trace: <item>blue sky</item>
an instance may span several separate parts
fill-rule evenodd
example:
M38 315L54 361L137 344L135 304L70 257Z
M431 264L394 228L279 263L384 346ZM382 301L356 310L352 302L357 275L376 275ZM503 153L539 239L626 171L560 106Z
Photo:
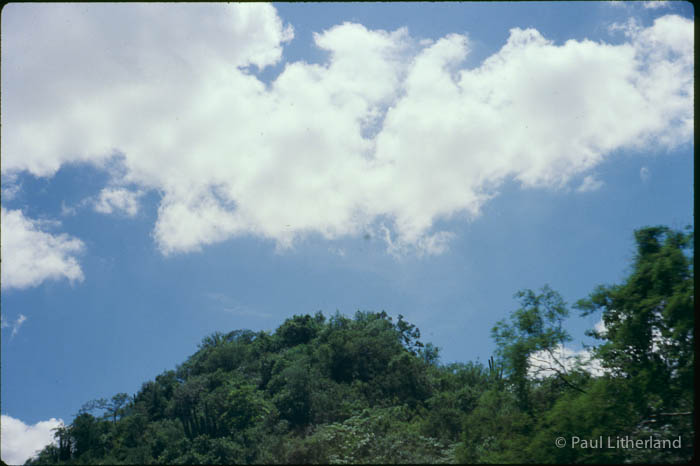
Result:
M623 279L634 253L633 229L662 223L679 229L693 222L693 7L685 2L486 2L482 3L392 3L212 5L8 5L2 11L2 460L20 460L47 441L49 428L61 419L68 422L85 401L122 392L135 393L143 383L184 360L207 333L242 328L272 330L295 313L373 310L401 314L420 328L424 339L441 347L442 362L485 360L494 352L489 329L517 306L513 293L549 284L571 304L598 286ZM600 316L577 318L567 321L576 351Z

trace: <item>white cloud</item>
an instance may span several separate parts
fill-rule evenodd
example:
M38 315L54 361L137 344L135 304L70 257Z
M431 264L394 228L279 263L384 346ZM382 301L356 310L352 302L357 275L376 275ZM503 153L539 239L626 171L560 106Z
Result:
M81 269L74 255L83 250L84 244L78 239L64 234L54 235L41 230L48 222L42 222L25 217L21 210L7 210L3 207L1 211L1 237L2 257L1 280L3 289L33 287L48 279L68 278L71 282L76 281L82 281L84 277Z
M531 354L529 360L529 376L536 378L549 377L558 373L567 374L578 367L583 369L595 376L600 376L604 374L605 370L602 366L600 360L593 358L590 350L584 349L577 351L566 347L562 345L559 345L551 351L541 351Z
M400 236L397 238L383 222L379 227L381 234L377 236L382 237L387 245L387 252L396 258L399 258L413 252L420 256L427 255L437 255L441 254L447 250L449 245L449 241L455 237L454 233L445 231L441 231L431 235L425 235L418 237L415 242L411 242Z
M64 216L71 216L76 215L78 207L80 207L80 205L74 206L69 206L65 204L65 201L61 201L61 215Z
M588 174L583 180L581 184L577 189L578 192L588 192L595 191L601 188L604 183L593 176Z
M64 162L103 162L116 152L124 155L124 182L163 193L153 236L163 254L191 251L239 235L256 235L275 241L279 249L292 246L296 238L314 232L329 240L388 225L387 246L391 253L437 254L446 251L451 233L432 231L436 221L453 216L475 217L506 179L516 178L525 187L548 186L559 187L603 161L613 151L625 148L671 147L693 140L693 21L671 15L657 19L651 27L626 27L627 41L619 45L571 40L557 46L533 29L513 29L503 48L473 70L460 67L470 49L469 38L455 33L431 42L410 37L405 27L389 33L348 22L314 34L315 45L330 54L327 63L288 62L270 86L260 82L246 67L271 65L281 60L283 44L293 36L270 5L256 4L110 4L10 4L3 14L3 173L24 170L50 177Z
M21 325L28 319L22 314L20 314L18 318L15 322L13 326L12 335L10 336L14 337L18 332Z
M599 335L604 336L607 332L607 328L602 318L594 325L594 329Z
M648 167L644 166L640 168L640 179L644 182L648 182L651 177L651 172Z
M245 317L251 317L268 318L272 317L272 314L264 312L251 308L235 299L233 297L223 293L217 292L208 292L204 296L215 303L217 303L215 307L227 313Z
M0 327L5 328L12 327L11 339L15 337L23 323L27 320L26 316L21 313L15 321L11 323L5 319L4 315L0 317Z
M666 0L653 0L651 1L645 1L644 0L643 5L645 9L653 9L664 8L670 6L668 1Z
M612 23L608 28L609 32L613 34L618 31L621 31L626 37L631 38L635 37L642 30L642 26L641 26L636 18L632 17L623 23Z
M1 191L3 200L7 201L14 199L21 189L21 185L17 184L11 184L8 186L3 183L6 186L3 186Z
M5 173L4 171L0 177L1 191L1 197L3 202L9 201L14 199L17 195L21 189L21 183L18 182L18 178L17 173Z
M330 247L329 246L328 251L341 257L345 257L346 256L346 252L343 248L339 247L335 248L336 247Z
M140 191L136 192L121 188L103 188L98 197L94 202L94 207L95 211L106 214L110 214L116 211L120 211L131 217L135 216L139 210L139 197L144 193Z
M21 421L8 415L2 414L0 420L1 452L2 460L6 463L12 465L23 464L28 459L33 456L47 445L54 442L52 429L63 425L63 420L52 418L46 421L41 421L32 425L28 425Z
M641 5L646 9L655 9L662 8L670 6L668 0L643 0L639 1L621 0L611 0L604 3L610 6L619 7L627 9L631 9L632 7Z

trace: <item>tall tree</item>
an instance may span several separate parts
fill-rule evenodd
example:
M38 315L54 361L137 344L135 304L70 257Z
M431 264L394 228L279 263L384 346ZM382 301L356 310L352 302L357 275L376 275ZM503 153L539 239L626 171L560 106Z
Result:
M104 398L89 401L82 406L80 410L80 414L90 412L96 410L104 410L107 417L111 417L114 423L116 424L117 418L123 411L131 397L125 393L118 393L108 400Z
M685 232L662 226L642 228L634 233L637 249L631 274L622 284L610 286L600 286L586 299L579 301L577 305L583 316L601 312L604 328L589 333L603 342L594 351L611 376L624 379L626 388L636 394L634 401L640 418L636 431L673 431L683 434L690 449L695 435L692 420L694 409L694 289L693 268L694 248L693 233L688 226Z
M558 293L545 284L539 295L529 289L520 291L514 295L520 299L521 307L512 313L509 319L498 321L492 330L492 334L497 346L497 354L509 380L513 384L520 408L528 411L530 407L528 392L530 384L528 373L532 363L531 357L536 354L548 354L550 363L549 369L569 385L577 388L568 378L566 365L556 353L557 348L572 339L563 327L563 321L569 314L566 304Z

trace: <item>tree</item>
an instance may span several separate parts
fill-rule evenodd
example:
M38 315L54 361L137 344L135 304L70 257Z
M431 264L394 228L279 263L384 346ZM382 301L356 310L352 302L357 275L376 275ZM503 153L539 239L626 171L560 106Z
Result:
M584 316L601 311L605 330L601 332L593 331L589 333L603 342L595 351L605 367L615 375L628 377L637 380L645 393L661 394L659 390L666 390L668 380L674 381L673 387L682 391L692 390L694 362L694 304L692 254L692 233L673 231L666 227L650 227L636 231L637 252L632 273L623 284L612 286L599 286L589 297L578 302L577 306Z
M55 428L54 437L58 442L58 461L68 461L72 456L74 446L69 426L60 426Z
M520 299L522 307L511 313L510 319L498 321L491 331L498 348L497 354L507 377L514 386L520 407L526 411L530 408L528 395L530 382L528 376L529 370L532 364L532 356L536 354L547 354L551 363L546 367L572 388L581 389L570 381L566 362L557 354L556 350L571 339L568 333L563 328L563 321L569 314L566 304L558 293L545 284L539 295L530 290L522 290L514 295ZM492 360L491 365L495 369L496 365Z
M320 326L325 319L321 313L317 313L315 317L308 315L296 315L291 318L286 320L278 329L276 333L279 337L284 347L291 347L297 345L306 343L316 336Z
M530 440L529 435L533 425L533 419L519 407L519 401L515 395L508 390L488 389L480 397L475 408L466 417L463 424L462 442L457 451L457 459L459 463L523 463L528 461L526 448Z
M617 379L600 378L594 380L588 385L585 393L570 390L557 397L552 407L539 415L534 429L525 450L526 456L535 462L561 464L584 463L623 463L625 459L625 449L593 448L572 448L570 444L563 448L558 447L554 440L560 436L568 442L574 437L585 439L613 438L630 433L629 428L634 422L634 412L632 408L634 394L625 388L625 381Z
M84 404L80 409L79 414L86 413L99 409L101 410L105 410L105 417L111 417L116 425L117 416L121 415L124 408L130 400L131 398L127 393L118 393L109 400L102 398L90 401Z
M241 431L247 429L252 426L262 418L270 410L262 396L253 385L241 382L227 385L227 402L224 408L223 417L226 423L232 431Z
M100 421L96 419L91 415L87 413L83 413L76 417L69 428L70 435L72 439L73 443L74 454L76 458L85 457L89 455L98 456L104 452L108 447L104 441L106 431L111 427L108 421Z
M671 435L683 435L683 445L688 459L692 453L694 430L692 420L694 409L694 293L693 265L694 249L693 234L689 227L683 232L660 226L639 229L634 233L637 249L631 273L622 284L610 286L599 286L589 297L577 302L583 316L601 312L604 330L589 333L603 342L593 351L611 376L626 381L622 389L636 394L633 398L637 414L634 432L647 435L656 434L665 438ZM664 457L658 452L651 452L646 457L662 462L677 458L678 451Z
M437 346L421 343L419 330L400 316L397 323L384 312L359 311L351 318L337 313L326 320L321 313L288 318L275 332L217 332L204 339L196 352L174 370L168 371L143 385L132 402L125 393L87 403L70 425L56 429L56 445L49 445L27 464L123 464L362 463L551 462L687 462L692 456L693 441L694 307L692 235L657 226L636 232L637 250L632 272L620 285L601 287L577 305L585 316L600 311L605 328L590 332L602 343L591 351L606 369L602 374L579 370L560 348L570 339L562 324L569 312L562 298L547 285L539 291L524 290L516 294L520 307L492 328L497 350L486 366L478 362L440 364ZM556 448L556 437L593 439L600 436L667 439L681 434L683 448L667 450ZM105 411L102 418L87 413L95 408Z

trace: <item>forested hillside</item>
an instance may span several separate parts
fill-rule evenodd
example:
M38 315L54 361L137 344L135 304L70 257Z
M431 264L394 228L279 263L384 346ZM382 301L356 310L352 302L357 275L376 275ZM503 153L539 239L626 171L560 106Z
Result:
M328 463L637 462L686 462L693 456L694 338L693 232L654 227L635 231L636 251L628 278L622 283L599 287L570 309L556 292L545 285L540 291L525 290L515 294L521 305L491 331L498 350L486 364L475 362L440 364L438 347L421 341L420 330L399 316L396 321L383 312L358 312L352 317L322 314L293 316L272 333L240 330L206 336L195 353L177 368L146 382L135 395L122 394L86 403L71 424L56 430L56 444L47 447L26 464L129 464ZM599 344L590 349L596 359L588 362L560 349L570 340L563 323L572 309L583 315L602 316L603 325L589 331ZM619 448L571 445L574 438L591 440L600 438L678 440L675 445L647 443L641 447Z

